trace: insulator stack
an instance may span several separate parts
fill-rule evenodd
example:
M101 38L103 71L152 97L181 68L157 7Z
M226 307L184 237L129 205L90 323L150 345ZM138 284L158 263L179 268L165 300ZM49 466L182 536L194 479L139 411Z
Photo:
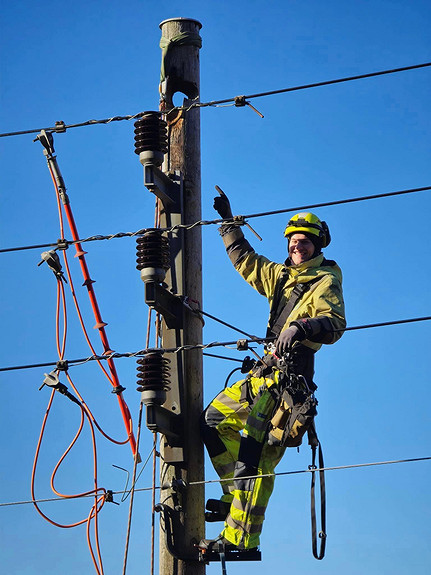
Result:
M138 382L139 386L137 390L142 392L142 400L145 405L153 404L162 405L166 400L166 391L169 390L170 374L169 360L163 357L162 353L151 353L137 360Z
M167 237L163 235L161 231L157 229L153 229L144 233L143 236L137 238L137 263L136 267L141 273L141 279L145 282L152 281L160 283L164 280L167 271L170 267L170 250L169 241Z
M161 113L150 111L144 113L142 118L135 122L135 153L139 155L141 164L152 164L157 166L161 166L163 162L164 156L168 148L167 124L161 117Z

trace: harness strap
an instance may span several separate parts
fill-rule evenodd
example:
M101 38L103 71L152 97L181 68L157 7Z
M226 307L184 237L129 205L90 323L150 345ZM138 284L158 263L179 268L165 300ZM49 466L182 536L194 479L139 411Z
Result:
M275 294L271 311L270 320L270 324L267 331L267 338L274 335L278 337L292 311L298 302L302 297L310 288L313 282L308 282L306 283L299 283L294 287L286 304L279 314L277 318L273 317L277 314L278 301L280 298L280 294ZM285 276L282 281L280 284L279 292L283 284L286 280Z
M308 430L308 437L312 452L312 464L308 467L311 471L311 518L312 540L312 548L313 556L319 560L323 559L325 552L327 534L326 533L326 500L325 479L323 470L324 466L323 451L316 432L314 425ZM320 498L321 530L318 535L321 540L319 553L317 547L317 528L315 502L315 473L317 468L315 464L317 448L318 448L319 473L320 485Z
M278 337L287 319L295 306L302 297L314 283L322 279L322 276L318 276L309 282L297 284L293 290L290 297L282 311L278 309L280 304L282 289L287 280L289 275L286 269L283 269L276 282L273 299L270 312L266 337L270 337L274 335ZM336 262L332 260L328 260L324 258L320 266L332 267L336 265Z

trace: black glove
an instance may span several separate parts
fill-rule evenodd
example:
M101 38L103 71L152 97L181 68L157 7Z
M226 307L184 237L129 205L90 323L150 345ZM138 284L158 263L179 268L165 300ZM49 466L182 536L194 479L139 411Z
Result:
M214 186L221 196L215 196L213 207L218 213L222 219L229 219L233 218L233 216L229 200L225 193L218 186Z
M287 353L296 341L301 341L305 339L305 334L303 330L298 326L293 324L281 332L278 338L276 345L276 355L281 358L285 353Z

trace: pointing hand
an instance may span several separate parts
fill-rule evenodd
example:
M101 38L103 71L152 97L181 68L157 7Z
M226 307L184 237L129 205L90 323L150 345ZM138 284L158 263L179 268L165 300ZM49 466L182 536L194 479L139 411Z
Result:
M233 216L229 200L225 193L221 189L219 186L214 186L220 195L215 197L213 207L218 213L222 219L228 219L233 218Z

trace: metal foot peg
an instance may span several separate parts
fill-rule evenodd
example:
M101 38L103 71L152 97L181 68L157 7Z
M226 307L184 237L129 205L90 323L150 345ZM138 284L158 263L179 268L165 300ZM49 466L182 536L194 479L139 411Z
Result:
M217 539L211 540L202 539L197 546L199 551L199 561L201 562L208 563L212 561L221 561L223 566L226 561L261 561L261 552L258 548L246 549L240 549L222 538Z

